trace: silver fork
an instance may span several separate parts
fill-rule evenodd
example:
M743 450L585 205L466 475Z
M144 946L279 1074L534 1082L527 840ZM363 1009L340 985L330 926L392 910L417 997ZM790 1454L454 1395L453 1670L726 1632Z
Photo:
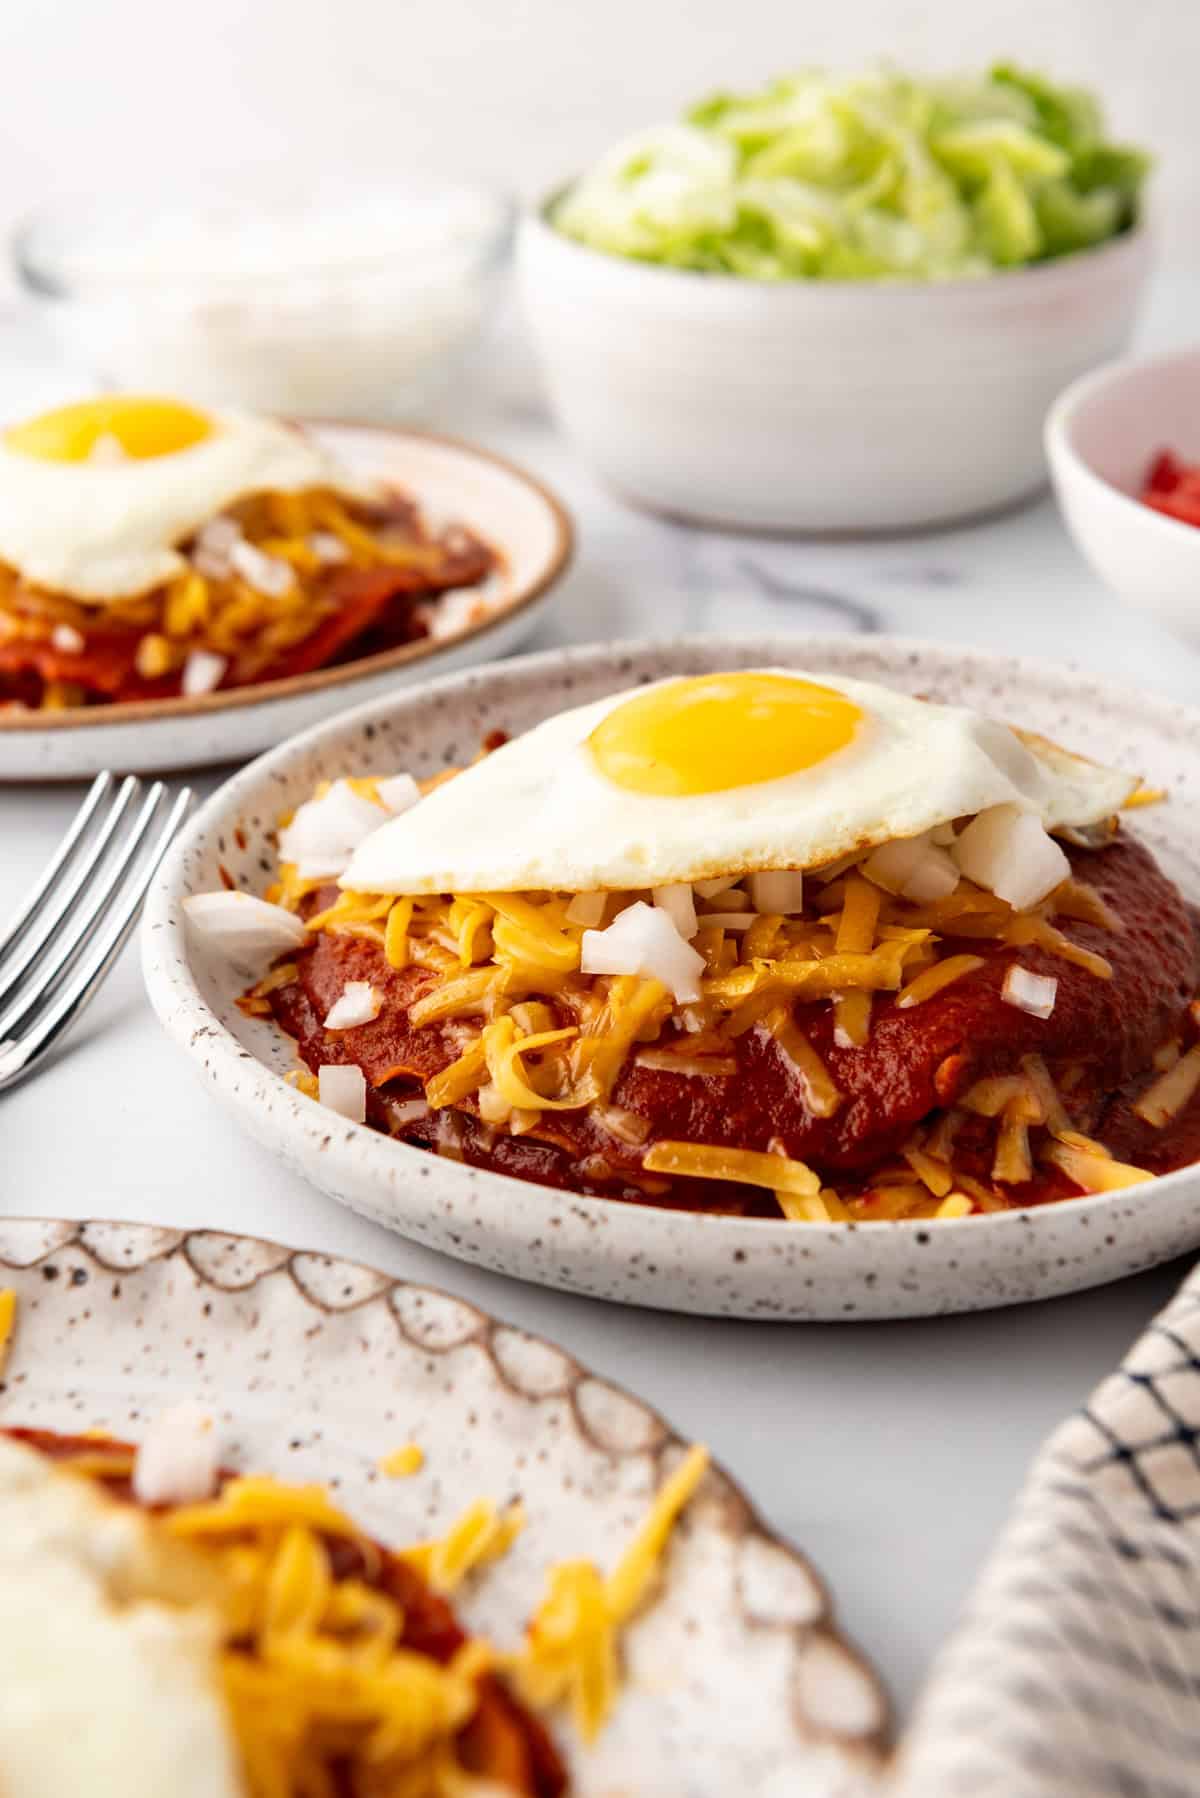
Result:
M141 780L129 776L119 783L111 772L96 777L55 855L0 936L0 1093L26 1078L83 1011L111 969L134 926L151 879L192 804L192 791L184 787L171 803L167 787L159 781L144 790Z

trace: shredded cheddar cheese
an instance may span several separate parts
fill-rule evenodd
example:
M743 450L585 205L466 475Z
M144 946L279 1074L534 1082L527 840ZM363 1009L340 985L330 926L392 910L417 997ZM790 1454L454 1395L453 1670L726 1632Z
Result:
M1096 1193L1120 1189L1149 1181L1154 1177L1144 1170L1118 1162L1096 1143L1084 1147L1072 1142L1051 1141L1042 1151L1042 1159L1062 1172L1085 1193Z
M1200 1044L1197 1044L1158 1077L1133 1104L1134 1113L1154 1127L1162 1128L1185 1107L1200 1088Z
M880 889L860 874L852 873L846 877L843 909L838 921L835 945L837 953L869 953L874 946L875 932L884 895Z
M377 1563L379 1551L318 1487L285 1485L262 1476L230 1480L217 1499L166 1513L160 1527L213 1557L222 1576L226 1622L220 1665L221 1680L252 1798L309 1798L332 1791L326 1770L335 1759L346 1769L347 1791L428 1793L431 1798L459 1798L466 1778L454 1740L479 1707L479 1680L494 1661L487 1643L469 1639L444 1665L403 1645L404 1613L398 1598L354 1573L337 1574L330 1543L352 1543L365 1565ZM412 1556L431 1557L438 1545L421 1545Z
M801 1196L819 1192L821 1183L817 1175L803 1163L782 1156L739 1149L663 1140L653 1144L644 1155L642 1166L649 1172L730 1181L768 1188L776 1192L790 1192Z
M966 954L944 958L914 977L897 995L896 1004L900 1010L921 1004L949 985L982 967L984 963L982 957Z
M649 1514L607 1578L589 1561L564 1562L549 1572L546 1595L528 1625L526 1648L510 1663L518 1692L535 1708L548 1709L565 1702L570 1706L575 1726L585 1741L593 1741L607 1720L616 1698L619 1677L618 1634L643 1604L659 1571L662 1557L679 1516L694 1495L708 1468L708 1450L695 1444L659 1490Z
M504 1555L525 1526L525 1512L519 1502L502 1511L489 1501L481 1499L469 1506L442 1537L404 1549L404 1558L420 1573L432 1590L443 1595L452 1593L478 1568Z
M17 1298L14 1289L0 1289L0 1379L3 1378L11 1345L15 1325Z
M339 1765L346 1793L413 1798L464 1798L476 1785L459 1757L457 1737L477 1713L483 1676L503 1670L524 1702L541 1710L567 1705L584 1740L593 1740L610 1715L619 1694L621 1634L649 1599L680 1515L695 1495L708 1467L708 1451L694 1445L664 1479L640 1525L607 1574L584 1559L553 1566L520 1647L499 1656L485 1640L470 1637L444 1663L405 1645L405 1611L392 1583L363 1569L379 1568L382 1551L316 1486L290 1486L259 1475L231 1479L213 1500L168 1511L155 1524L209 1559L217 1576L215 1594L222 1616L219 1674L250 1798L331 1798L330 1766ZM398 1551L434 1592L447 1593L508 1548L525 1520L519 1504L501 1510L481 1500L470 1506L442 1537ZM62 1466L100 1483L128 1470L133 1452L97 1441L95 1453L74 1456ZM410 1472L421 1451L410 1442L383 1459L384 1470Z
M1073 1091L1071 1069L1050 1073L1040 1056L1024 1056L1018 1072L988 1076L927 1120L926 1128L882 1167L823 1186L819 1172L785 1155L777 1137L746 1147L676 1139L653 1141L653 1091L640 1083L613 1099L625 1071L648 1078L736 1081L769 1037L810 1119L832 1120L863 1099L843 1056L866 1046L892 1013L921 1006L977 974L1007 966L1006 949L1029 947L1071 962L1095 979L1112 979L1112 963L1092 946L1096 929L1119 934L1125 926L1097 887L1073 874L1030 911L1020 912L963 876L943 898L916 902L888 889L854 856L812 878L793 913L758 913L752 881L693 888L698 992L677 1003L663 983L644 974L583 975L582 936L653 893L579 895L566 892L488 892L398 896L343 892L307 921L310 930L362 937L379 945L393 970L416 965L428 975L406 1008L408 1027L444 1031L449 1060L421 1083L423 1100L437 1116L436 1151L459 1159L472 1151L461 1110L477 1118L484 1143L494 1131L535 1138L577 1157L589 1180L621 1179L653 1199L688 1178L746 1186L773 1194L783 1215L802 1221L941 1215L940 1206L964 1196L974 1212L1017 1202L1009 1193L1055 1165L1048 1149L1071 1148L1072 1110L1086 1124L1092 1099ZM1200 1061L1177 1051L1154 1064L1157 1077L1134 1109L1164 1122L1200 1088ZM293 868L283 868L279 901L295 910L304 900ZM587 1113L596 1126L590 1138L568 1128L556 1113ZM761 1212L764 1200L734 1197L729 1208ZM1097 1178L1089 1162L1068 1160L1088 1181ZM947 1072L946 1094L959 1091Z
M393 1478L409 1478L422 1470L425 1460L424 1452L416 1442L409 1442L398 1447L382 1457L379 1463L380 1470L387 1476Z

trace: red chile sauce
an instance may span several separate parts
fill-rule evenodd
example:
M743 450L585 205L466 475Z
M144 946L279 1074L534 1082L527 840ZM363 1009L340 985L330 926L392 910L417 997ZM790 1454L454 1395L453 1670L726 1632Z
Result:
M393 971L373 941L322 934L299 957L299 979L269 996L274 1015L312 1071L329 1062L357 1063L368 1077L368 1121L414 1146L567 1190L691 1210L778 1217L772 1194L729 1182L649 1179L640 1169L645 1142L661 1138L758 1150L779 1145L847 1197L868 1191L872 1173L896 1157L914 1128L954 1103L980 1077L1017 1070L1023 1054L1041 1055L1055 1079L1072 1069L1069 1106L1075 1126L1100 1139L1117 1157L1160 1174L1200 1159L1200 1095L1164 1129L1153 1129L1134 1116L1130 1103L1154 1078L1153 1055L1174 1036L1187 1048L1197 1032L1187 1006L1200 985L1200 919L1135 838L1124 836L1103 850L1070 849L1073 872L1096 890L1125 925L1119 933L1078 920L1065 921L1068 937L1112 963L1111 981L1043 949L944 936L946 953L967 950L984 958L984 966L915 1007L899 1011L891 995L877 995L868 1042L859 1049L836 1046L829 1003L797 1004L794 1014L845 1097L834 1118L815 1118L804 1103L796 1071L772 1039L753 1029L731 1043L738 1071L727 1076L685 1075L627 1064L612 1093L612 1104L643 1122L645 1140L623 1144L586 1112L546 1113L533 1133L515 1138L488 1129L465 1107L397 1123L391 1103L421 1097L422 1083L461 1052L449 1025L412 1026L408 1010L436 981L431 971L416 967ZM1001 1000L1005 971L1015 961L1058 982L1052 1018L1039 1020ZM374 1022L330 1035L320 1022L349 981L369 981L385 998ZM994 1121L971 1118L955 1142L954 1169L987 1182L996 1142ZM1077 1196L1078 1188L1049 1168L1003 1194L1013 1206ZM314 911L332 902L338 891L330 887L305 902Z

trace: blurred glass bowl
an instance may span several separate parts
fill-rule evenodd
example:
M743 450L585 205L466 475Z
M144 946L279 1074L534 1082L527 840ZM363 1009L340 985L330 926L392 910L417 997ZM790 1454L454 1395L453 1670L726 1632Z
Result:
M466 183L417 181L365 184L327 180L154 202L131 195L110 203L64 202L28 219L15 233L11 250L19 280L66 361L106 387L162 390L207 402L289 413L368 419L414 418L445 387L481 330L509 256L516 208L508 198Z

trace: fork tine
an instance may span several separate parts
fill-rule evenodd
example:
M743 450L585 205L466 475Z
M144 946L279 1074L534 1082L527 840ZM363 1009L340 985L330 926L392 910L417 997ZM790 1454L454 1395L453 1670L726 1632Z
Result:
M66 927L56 937L45 954L25 958L29 964L27 985L4 1010L0 1010L0 1041L11 1037L33 1015L86 945L93 928L121 888L148 837L167 788L161 783L155 783L147 794L129 832L120 843L118 852L101 866L88 887L81 903L71 912Z
M125 944L135 924L150 883L193 801L191 789L182 788L152 845L86 954L80 959L69 979L62 983L44 1012L36 1018L27 1035L17 1040L0 1040L0 1091L24 1077L90 1003Z
M0 937L0 959L7 955L20 939L42 902L69 860L100 806L112 789L114 777L110 771L105 771L96 776L59 847L14 916L9 919Z
M101 864L116 832L142 783L134 777L127 776L99 830L91 839L75 870L60 882L41 880L49 900L36 922L28 918L19 933L26 939L18 954L0 952L0 1003L7 999L22 982L44 947ZM61 858L57 858L59 870L63 865Z

